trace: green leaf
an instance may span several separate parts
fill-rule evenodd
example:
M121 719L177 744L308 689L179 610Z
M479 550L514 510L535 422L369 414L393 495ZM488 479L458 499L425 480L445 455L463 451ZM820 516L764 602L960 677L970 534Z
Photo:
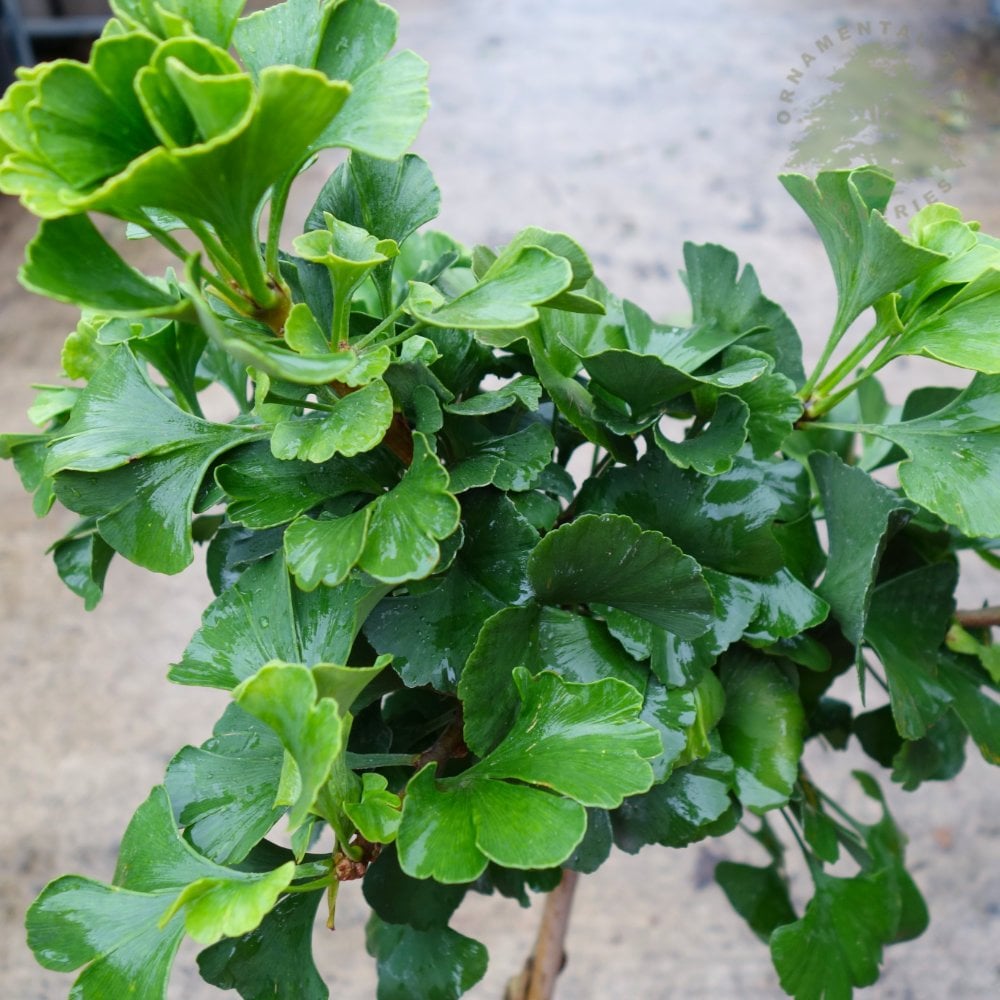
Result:
M888 901L889 889L887 874L881 873L844 879L815 872L816 894L807 906L803 918L775 929L770 939L771 953L783 989L797 1000L849 1000L854 989L869 985L877 979L884 945L890 941L893 933L893 915Z
M719 396L717 406L706 427L693 436L687 437L681 441L670 440L656 427L655 432L656 443L674 464L684 469L692 468L707 475L718 475L731 469L734 457L747 441L750 410L746 403L735 395L725 393Z
M684 244L685 271L683 276L691 299L693 324L720 340L726 340L730 343L740 342L740 350L747 348L761 352L774 360L774 371L790 380L795 385L801 385L805 379L802 363L802 345L798 334L782 308L762 294L754 268L748 263L739 274L739 260L733 252L716 244L698 245L688 242ZM747 359L730 348L732 357Z
M636 664L614 640L601 622L565 610L530 606L502 609L485 623L466 662L458 688L464 711L464 736L467 746L482 757L489 752L509 730L518 713L518 691L513 678L514 669L522 667L535 674L551 670L566 680L578 683L588 683L612 677L642 692L647 679L645 670Z
M653 786L647 793L626 799L620 808L611 814L615 844L624 851L634 854L647 844L675 847L683 847L709 836L723 835L734 827L738 819L730 794L733 784L733 761L723 754L716 752L706 758L675 770L666 781Z
M387 790L388 780L380 774L367 772L362 775L363 787L361 801L356 803L345 802L343 807L346 814L357 828L362 837L372 843L388 844L395 840L401 818L401 801L399 796Z
M42 221L37 234L26 248L24 264L19 273L20 282L32 292L109 315L192 316L192 304L152 282L125 262L103 237L85 214Z
M355 565L377 579L391 584L428 576L436 567L440 558L439 542L453 533L459 524L460 506L448 489L448 474L432 451L425 436L414 431L414 458L401 481L390 491L381 495L369 505L344 517L327 520L298 519L285 534L285 550L289 566L303 588L312 589L320 582L333 587L345 579Z
M455 495L476 487L494 485L505 491L522 491L531 488L552 460L554 444L550 431L542 423L534 422L508 435L500 436L489 435L482 427L473 427L464 435L463 452L450 470L450 489Z
M734 760L736 790L741 802L754 812L761 813L787 804L795 783L805 735L805 715L795 688L780 667L771 661L748 654L730 655L723 663L721 678L726 697L726 708L718 728L723 748Z
M765 580L745 581L756 593L758 600L757 610L746 634L748 641L759 643L776 642L781 639L796 638L809 629L824 622L829 612L829 605L795 577L785 568L774 576Z
M153 34L165 38L190 31L224 47L228 45L245 0L226 0L208 5L194 0L111 0L111 7L116 17L131 28L145 28Z
M438 308L434 308L420 301L409 301L408 310L414 318L430 326L476 330L496 330L517 329L537 320L540 316L536 307L568 288L572 280L572 268L567 260L539 247L529 246L523 248L509 260L497 259L501 267L491 268L474 287Z
M394 161L377 159L355 152L326 181L306 221L306 230L325 228L324 212L328 212L336 218L362 228L382 240L392 240L400 245L419 228L436 217L440 208L440 192L425 161L415 154L410 153Z
M521 376L499 389L475 394L464 399L460 402L446 404L444 408L446 412L457 415L475 417L500 412L520 403L528 409L533 411L538 409L542 388L538 380L530 376Z
M528 565L529 579L539 601L551 605L598 602L633 613L684 638L692 638L707 631L714 609L711 595L697 564L657 531L643 531L630 517L611 515L585 515L549 533L535 548Z
M253 12L238 21L233 34L233 45L243 63L255 78L268 66L292 64L303 68L314 68L330 16L338 4L337 0L317 3L312 0L288 0Z
M487 950L482 944L447 927L421 930L402 924L385 923L376 913L369 918L366 930L366 949L377 960L378 978L377 1000L410 1000L419 990L419 996L428 1000L456 1000L485 976L488 959Z
M284 524L321 503L353 492L375 494L381 491L383 482L394 474L394 464L373 453L371 464L337 457L320 464L274 458L268 442L259 442L235 451L226 457L223 464L215 466L214 478L228 498L227 515L231 521L253 529L262 529Z
M315 144L315 148L333 146L344 147L386 160L393 160L401 157L417 135L429 108L426 62L410 51L404 51L389 59L384 58L395 42L397 17L393 9L375 0L347 0L337 6L330 19L316 61L316 67L331 78L348 80L352 88L351 95L342 112L330 124Z
M191 520L194 502L208 468L219 455L258 435L255 430L213 423L183 412L158 391L126 346L117 349L82 394L67 424L57 433L46 463L46 472L56 476L55 489L62 503L83 516L96 518L99 533L110 546L130 560L158 572L177 573L193 561ZM135 413L143 413L143 421L134 420Z
M780 181L809 217L823 241L835 278L838 295L838 308L828 347L832 349L862 311L884 296L903 287L941 262L942 257L909 241L884 218L895 183L890 173L874 165L845 170L823 171L814 181L799 174L782 174Z
M337 703L331 698L319 698L316 682L310 669L299 664L271 662L243 681L233 691L233 698L242 709L260 719L274 730L296 766L300 783L298 794L289 812L289 833L293 833L302 825L313 808L320 790L329 777L334 758L342 751L345 738Z
M658 450L650 450L637 464L627 468L613 468L600 478L591 480L581 489L578 504L580 510L628 515L644 528L661 532L701 564L724 572L764 577L778 572L785 560L771 526L783 504L769 477L780 468L738 457L731 470L714 478L676 467Z
M345 396L332 405L332 409L315 415L289 418L277 423L271 441L272 452L277 458L285 460L296 458L315 463L326 462L337 453L348 457L373 449L381 442L392 421L393 415L393 403L391 393L383 380L377 379L367 385Z
M223 865L241 862L286 811L274 805L282 770L283 748L274 730L231 703L213 729L213 736L198 748L186 746L175 755L168 766L164 782L180 826L186 828L186 837L201 854Z
M466 894L467 886L444 885L432 879L417 880L406 874L400 867L395 845L387 845L365 875L363 886L364 898L383 921L396 924L406 924L418 930L426 930L446 926L451 916Z
M582 839L586 826L585 806L614 807L626 796L649 789L653 773L647 759L660 752L660 741L654 730L637 720L643 699L635 689L613 678L585 685L568 683L548 672L534 678L520 669L514 675L522 700L520 715L503 741L488 755L458 777L436 781L430 766L409 781L397 843L402 869L416 878L431 877L446 883L468 882L483 873L489 860L510 868L548 868L564 861Z
M77 536L68 536L55 543L52 548L54 561L60 577L69 588L84 600L85 609L89 611L96 607L103 595L105 577L114 551L94 530Z
M912 511L908 503L896 493L877 482L860 469L848 466L834 455L816 452L809 456L809 464L818 485L826 519L829 553L826 572L817 591L829 604L846 637L857 647L863 636L873 589L882 555L889 540L910 518Z
M318 905L324 894L317 892L291 894L280 900L257 928L242 936L221 941L198 954L198 970L205 981L221 990L236 990L244 1000L328 1000L329 992L314 963L312 948L312 932Z
M774 863L764 868L722 860L715 868L715 878L733 907L762 941L767 942L776 928L795 921L796 914L791 902L787 882Z
M508 498L493 491L479 491L463 496L464 541L451 568L427 587L418 588L415 592L381 601L365 622L365 634L377 651L397 656L396 669L408 687L429 684L439 690L453 690L487 618L505 606L522 602L527 597L526 567L528 555L538 541L537 533L516 511Z
M159 785L134 815L124 835L113 885L109 885L78 876L65 876L49 884L29 909L27 920L29 945L44 968L69 972L87 964L72 992L82 1000L103 1000L111 996L165 997L170 967L184 931L202 944L211 944L226 936L242 935L258 925L294 876L294 862L265 873L245 873L222 867L198 855L175 830L169 799Z
M919 739L944 712L953 699L940 677L939 650L947 632L954 607L954 591L958 569L948 562L929 565L890 580L874 589L864 639L874 649L885 668L893 714L899 733L906 739Z
M310 664L347 662L355 639L368 612L389 589L366 578L353 577L337 588L323 588L313 593L304 593L293 586L280 554L251 565L233 586L224 591L204 612L201 625L185 651L182 660L172 667L168 677L176 683L231 689L271 660Z
M903 448L910 456L899 465L899 479L906 495L967 535L992 537L1000 535L1000 516L995 500L993 485L1000 473L1000 376L978 375L957 398L932 414L895 424L859 425L858 429L893 442Z

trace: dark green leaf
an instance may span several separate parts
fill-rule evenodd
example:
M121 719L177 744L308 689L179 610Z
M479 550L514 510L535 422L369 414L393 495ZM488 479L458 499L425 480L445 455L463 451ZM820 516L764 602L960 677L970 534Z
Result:
M708 630L713 612L712 596L697 564L657 531L644 531L629 517L611 515L585 515L549 533L537 546L528 563L529 579L539 601L548 604L602 603L635 614L684 638L693 638Z
M733 907L746 921L757 936L766 943L777 927L791 923L797 918L792 906L787 882L774 864L762 868L723 860L715 868L715 878Z
M385 923L374 913L369 920L366 931L366 945L368 952L376 958L379 978L377 1000L411 1000L416 994L427 1000L456 1000L485 976L488 958L486 948L480 943L446 927L421 930L402 924Z
M457 494L472 488L493 485L505 491L519 491L531 488L552 460L554 445L551 433L543 424L534 422L506 436L491 436L478 427L464 434L463 453L450 469L450 490Z
M707 475L717 475L732 469L733 459L746 442L750 412L746 403L737 396L727 393L719 395L717 406L707 425L696 434L679 441L670 440L657 429L655 436L656 443L675 464L684 469L692 468Z
M418 930L428 930L445 927L466 893L467 887L463 885L444 885L432 879L413 879L400 868L395 845L388 845L368 869L362 887L366 901L383 921L393 924L406 924Z
M915 570L882 584L873 593L864 639L877 653L885 669L893 713L899 733L906 739L920 739L953 701L953 696L941 681L938 651L946 634L954 606L954 593L957 571L953 563L939 563Z
M54 561L60 577L69 588L84 600L85 609L89 611L96 607L103 595L104 581L114 551L94 530L78 536L71 535L55 543L52 548Z
M723 754L715 753L707 758L675 770L665 782L655 785L645 794L629 798L611 816L616 846L633 854L648 843L672 847L683 847L709 836L720 836L733 828L739 817L729 793L733 786L733 761Z
M810 466L818 484L827 524L829 555L826 572L817 591L829 604L846 637L857 646L862 640L873 588L883 552L888 541L909 519L913 509L898 494L877 482L858 468L848 466L834 455L815 452L809 458Z
M282 898L256 929L240 937L220 941L198 955L198 969L205 981L221 990L236 990L244 1000L327 1000L329 992L314 963L312 949L312 932L318 905L324 894L317 892L291 894Z

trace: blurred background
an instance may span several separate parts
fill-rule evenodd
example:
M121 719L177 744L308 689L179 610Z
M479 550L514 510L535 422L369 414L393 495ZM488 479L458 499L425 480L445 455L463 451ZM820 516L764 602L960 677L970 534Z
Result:
M502 244L528 223L568 232L586 247L606 284L660 318L683 319L688 303L679 272L683 240L722 242L755 266L765 294L782 304L806 341L807 362L816 358L835 310L834 285L820 241L775 177L792 164L807 172L874 154L904 178L889 213L900 224L935 197L958 205L989 232L1000 233L1000 197L996 183L1000 137L1000 27L986 0L802 3L795 0L545 0L394 0L401 17L400 42L430 60L433 111L414 149L429 161L443 193L440 227L466 243ZM180 745L203 742L226 702L220 693L172 687L165 680L212 596L196 565L180 578L155 577L116 559L100 606L90 614L60 582L44 551L73 521L59 512L37 523L12 467L0 466L0 642L5 653L0 734L0 998L52 1000L67 995L72 979L37 968L23 942L23 912L47 880L68 871L110 879L122 829ZM731 910L711 877L719 859L756 860L752 842L738 834L681 851L647 848L638 858L620 854L579 887L560 998L768 998L781 996L768 953ZM883 977L870 997L969 1000L1000 995L1000 785L973 750L959 780L908 794L890 786L890 806L909 837L911 868L931 907L932 927L919 941L887 950ZM29 295L16 284L16 271L35 224L15 202L0 200L0 429L26 431L31 383L56 381L62 340L75 323L74 311ZM501 997L505 980L520 968L540 914L507 900L475 898L463 905L453 926L487 944L492 957L487 978L468 995L475 1000ZM357 885L343 887L336 933L317 930L317 961L337 1000L365 1000L375 994L373 964L364 953L364 905ZM100 15L100 4L20 0L21 25L11 0L3 0L3 55L16 58L16 28L39 29L39 17ZM807 760L819 782L849 798L851 767L867 766L865 757L811 748ZM193 972L193 948L184 947L171 986L171 1000L204 1000L220 995ZM38 56L86 55L86 40L37 31L25 39ZM886 385L895 403L935 369L905 359L892 366ZM1000 603L1000 580L970 566L961 604ZM334 158L304 176L288 220L300 226ZM139 267L160 268L154 248L133 245L127 255Z

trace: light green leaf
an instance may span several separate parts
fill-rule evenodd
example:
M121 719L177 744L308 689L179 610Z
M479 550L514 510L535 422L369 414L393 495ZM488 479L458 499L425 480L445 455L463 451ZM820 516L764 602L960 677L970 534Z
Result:
M782 174L779 179L809 217L823 241L835 278L838 295L838 308L828 346L831 351L862 311L884 296L903 287L941 262L942 256L918 246L899 233L884 217L895 184L890 173L874 165L851 169L821 172L814 181L799 174Z
M299 587L305 591L313 591L321 584L334 588L346 580L363 552L371 516L371 507L366 507L342 517L314 519L303 517L297 519L289 526L284 536L284 549L287 562Z
M726 697L726 708L718 728L723 748L735 763L735 784L740 801L748 808L757 813L784 806L790 798L798 772L798 763L802 753L805 731L805 714L794 686L779 666L772 661L746 653L729 656L723 663L721 677Z
M393 403L391 394L384 381L378 379L342 398L329 411L283 420L276 425L271 440L272 453L279 459L298 459L315 463L326 462L336 454L348 457L370 450L381 442L393 419Z
M348 817L355 825L362 836L371 843L391 843L395 840L401 819L401 801L399 796L387 790L388 780L380 774L367 772L362 775L363 787L361 802L345 802L343 808Z
M598 602L630 612L686 638L693 638L707 631L714 609L711 595L696 563L657 531L643 531L630 517L610 515L585 515L549 533L536 548L528 564L529 579L539 601L551 605Z
M342 752L345 736L337 703L331 698L319 698L315 680L309 667L275 661L265 665L252 676L241 682L233 691L233 699L244 710L260 719L274 730L297 768L300 785L298 795L291 807L289 815L289 832L293 833L302 825L313 808L320 790L329 777L334 758Z
M198 855L175 830L170 803L163 788L159 785L134 815L124 835L113 885L109 885L78 876L65 876L49 884L29 910L27 919L29 943L43 967L68 972L87 964L72 993L82 1000L104 1000L111 996L165 997L170 967L185 930L203 945L245 933L257 926L293 878L296 866L291 862L265 873L245 873L222 867Z
M419 930L403 924L386 923L373 913L366 926L366 949L377 960L378 978L377 1000L411 1000L417 993L425 1000L456 1000L483 978L486 972L488 957L487 950L482 944L447 927Z
M979 374L956 399L929 415L895 424L859 425L857 430L889 440L903 448L910 456L899 465L899 478L906 495L967 535L992 537L1000 535L1000 509L995 501L995 484L1000 473L1000 376Z
M226 0L208 5L198 0L111 0L110 5L116 17L130 27L146 29L155 35L166 38L191 31L223 47L228 45L245 0Z
M370 610L389 589L368 579L353 577L337 588L322 588L309 595L294 587L280 554L254 564L209 606L181 661L172 667L169 676L173 682L231 689L272 660L310 664L347 662L356 636Z
M539 247L530 246L522 249L500 269L488 271L476 286L436 309L430 308L419 302L411 302L407 309L414 318L430 326L476 330L517 329L537 320L539 316L536 306L542 304L570 286L572 279L572 268L565 259Z
M340 0L287 0L249 14L238 21L233 34L233 45L243 63L255 78L268 66L289 64L305 68L314 68L329 18Z
M494 751L458 777L436 781L429 766L408 783L397 843L402 870L417 878L431 876L447 884L473 880L485 870L489 859L510 868L546 868L564 862L582 838L586 827L585 805L609 808L619 804L624 796L649 789L653 772L647 760L661 751L657 733L638 720L642 699L633 687L613 679L582 685L568 683L548 672L532 679L526 670L514 674L522 699L522 709L512 729Z
M274 731L235 704L230 704L213 729L213 736L198 748L186 746L175 755L168 766L164 782L179 824L194 847L207 857L222 864L234 864L242 861L286 811L274 805L282 769L283 747Z

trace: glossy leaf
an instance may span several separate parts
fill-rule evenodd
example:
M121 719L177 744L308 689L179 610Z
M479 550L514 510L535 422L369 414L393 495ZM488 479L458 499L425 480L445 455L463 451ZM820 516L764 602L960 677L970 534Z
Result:
M640 691L644 689L646 678L644 670L636 665L599 622L565 610L528 605L524 607L502 609L485 623L465 664L457 690L464 707L464 735L466 743L474 752L483 755L493 748L510 728L518 712L518 691L513 679L514 669L523 667L535 674L551 670L570 682L588 683L607 678L616 678Z
M768 466L738 458L730 472L709 478L691 470L680 470L658 451L651 451L631 468L614 468L598 480L590 480L581 491L579 503L580 510L628 515L643 528L658 531L705 566L725 572L753 576L774 574L784 563L783 553L770 527L781 507L781 498L768 482Z
M733 761L725 755L717 752L704 759L675 770L666 781L655 785L645 794L629 798L611 815L615 844L624 851L634 854L647 844L658 844L671 847L683 847L712 835L722 835L734 827L738 819L730 794L733 784Z
M273 662L263 666L252 676L241 682L233 691L233 698L241 708L265 722L278 736L297 768L300 788L289 814L289 832L294 833L302 824L313 807L320 789L329 777L334 757L343 749L344 734L337 703L331 698L319 698L316 683L311 670L303 665Z
M819 488L826 519L829 550L829 560L818 592L827 602L849 641L859 646L863 635L872 593L882 554L888 541L910 518L912 511L908 503L897 494L855 467L849 467L836 456L817 452L810 455L809 462Z
M231 689L272 660L309 664L346 662L363 620L388 588L362 578L351 578L337 588L323 588L310 594L295 589L279 554L251 565L233 586L224 591L205 611L201 625L185 651L182 660L171 668L170 679L178 683Z
M462 505L465 538L452 567L432 586L382 601L367 619L364 632L377 651L397 656L396 669L408 686L431 684L439 690L453 690L486 620L508 604L522 603L528 595L526 576L527 556L539 540L536 531L517 513L509 499L491 490L465 494Z
M126 263L111 247L85 214L44 221L26 250L25 263L18 274L21 282L30 290L57 300L87 307L109 315L191 316L193 312L191 304L179 296L152 282Z
M346 516L330 520L300 519L288 529L285 544L289 566L302 586L311 589L321 582L334 587L344 580L355 565L378 580L389 584L424 578L434 570L440 557L439 542L453 533L458 526L460 514L458 502L448 490L448 474L432 451L424 435L415 432L413 436L415 449L413 461L403 478L390 492L382 494L368 506Z
M952 700L952 695L941 681L938 652L947 631L954 605L953 595L956 579L956 568L951 563L940 563L918 569L882 584L873 594L864 638L877 653L885 669L894 719L900 735L907 739L917 739L925 735L929 726L942 715Z
M191 516L196 496L209 466L219 455L257 436L254 430L212 423L184 412L158 392L127 347L120 347L93 378L52 445L46 464L47 473L56 475L55 489L63 504L84 516L97 518L97 529L108 544L130 560L158 572L177 573L192 562ZM143 421L134 421L135 413L143 413Z
M512 868L546 868L564 861L582 839L586 826L585 804L607 808L619 804L624 796L648 789L653 773L646 759L659 753L661 743L655 731L638 721L642 697L631 687L612 678L585 685L571 684L548 672L532 679L526 670L518 670L514 675L522 700L521 710L511 730L493 751L459 777L436 781L430 766L409 782L397 844L402 869L416 878L431 876L449 884L472 880L484 871L488 860Z
M551 605L598 602L638 615L684 638L692 638L707 631L713 611L712 597L697 564L657 531L644 531L629 517L611 515L585 515L549 533L534 550L528 565L529 579L539 601Z
M92 610L102 598L106 573L115 551L94 530L77 536L69 536L55 543L52 549L54 562L60 577L70 590L83 598L86 611Z
M311 942L317 907L324 893L296 893L283 897L255 929L242 936L222 940L198 955L198 970L205 981L221 990L236 990L244 1000L327 1000L329 992L314 963Z
M551 434L543 424L532 423L510 435L496 436L480 432L477 438L469 435L464 453L450 470L451 491L457 494L473 488L494 485L505 491L518 491L532 488L542 472L551 462L554 444Z
M74 995L89 1000L132 993L152 998L165 997L170 967L184 931L203 944L246 933L258 925L294 875L294 862L267 873L244 873L219 866L198 855L176 832L169 800L161 786L156 788L134 815L123 839L113 886L77 876L65 876L49 884L28 912L29 943L41 964L56 971L72 971L86 964L74 987Z
M272 452L277 458L286 460L295 458L316 463L325 462L337 454L349 457L376 447L382 440L392 421L393 409L392 397L386 384L380 378L340 399L329 411L286 419L276 425L271 441Z
M356 803L344 802L344 810L361 835L371 843L390 843L395 840L401 818L401 801L399 796L387 790L387 779L381 775L370 771L362 774L363 786L361 801Z
M466 894L467 885L444 885L432 879L416 880L401 870L395 845L387 845L365 875L363 886L364 897L377 915L387 923L406 924L418 930L426 930L445 926Z
M896 424L863 425L858 429L896 443L910 456L899 464L899 478L906 495L970 536L995 536L1000 534L1000 519L994 499L993 484L1000 473L1000 376L977 375L967 389L940 410L926 416Z
M274 805L282 770L283 749L275 731L232 703L213 729L213 736L198 748L187 746L177 753L168 766L164 782L179 824L194 847L205 856L222 864L240 863L286 811Z
M746 654L739 656L731 655L724 663L721 676L726 698L726 710L719 724L719 734L723 748L733 759L735 766L735 784L740 801L748 808L759 813L785 805L791 795L796 778L804 741L805 723L803 708L794 687L779 666L765 659Z
M674 464L684 469L692 468L706 475L718 475L732 468L733 458L747 441L750 409L738 396L727 393L721 395L707 426L696 434L679 441L670 440L657 429L655 441Z
M385 923L376 913L369 918L366 930L366 945L368 952L376 958L379 978L376 1000L411 1000L415 983L419 983L421 995L429 1000L456 1000L485 976L488 956L484 945L447 927L419 930L404 924Z

